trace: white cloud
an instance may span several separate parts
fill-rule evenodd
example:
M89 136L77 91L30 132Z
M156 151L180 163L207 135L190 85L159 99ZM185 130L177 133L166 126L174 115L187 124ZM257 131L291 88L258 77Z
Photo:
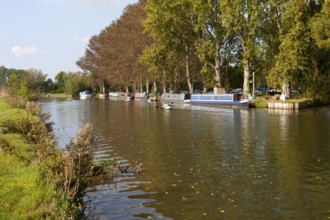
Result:
M78 42L87 43L89 42L90 36L75 36L73 39Z
M34 47L23 47L15 46L11 48L12 53L17 57L22 57L26 55L33 55L39 52L39 49L38 49Z

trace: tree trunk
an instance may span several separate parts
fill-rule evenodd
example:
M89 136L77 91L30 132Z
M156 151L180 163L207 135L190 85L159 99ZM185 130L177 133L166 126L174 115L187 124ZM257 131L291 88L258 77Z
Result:
M127 84L125 85L126 89L126 93L128 94L129 92L128 85Z
M146 85L145 83L146 88L146 92L148 95L149 91L149 81L150 80L146 79Z
M205 79L205 75L202 75L203 88L203 92L201 92L205 94L207 91L207 89Z
M179 68L175 67L174 77L174 81L173 85L174 83L173 90L175 92L179 91L178 90L177 81L179 73L178 74L178 69Z
M216 42L216 43L215 47L216 45L215 58L215 68L214 66L215 72L215 87L218 88L222 88L221 79L221 61L220 50L220 46L219 42Z
M140 79L139 90L140 93L144 92L143 91L143 84L142 79Z
M189 61L188 48L186 52L187 53L186 56L186 72L187 82L189 90L189 93L192 94L193 92L193 86L191 80L189 66Z
M243 95L246 97L250 95L251 95L250 92L250 64L248 59L243 59L244 78L243 87Z
M290 97L290 93L289 84L286 80L283 82L282 89L282 95L283 93L285 97L288 98Z
M156 81L154 81L153 86L153 90L156 96L157 90L157 85Z
M167 71L163 70L163 93L166 93L166 72Z
M105 89L106 85L105 87L106 83L104 79L102 82L101 89L101 91L104 95L105 93Z
M136 83L134 80L132 87L133 87L132 90L133 90L133 94L135 94L137 92Z

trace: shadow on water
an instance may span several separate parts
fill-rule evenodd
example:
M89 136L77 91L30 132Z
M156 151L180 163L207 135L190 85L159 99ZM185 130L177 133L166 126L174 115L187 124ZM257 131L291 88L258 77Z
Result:
M85 199L86 209L85 214L87 219L224 219L325 219L330 217L330 138L330 112L328 107L316 109L308 109L297 112L283 112L260 109L176 109L168 111L156 108L156 104L138 101L124 102L104 100L86 100L82 101L65 102L51 101L44 104L45 111L50 111L55 124L57 140L63 145L85 121L93 123L97 140L95 155L96 160L107 160L115 157L123 163L133 166L143 162L143 171L139 175L134 173L120 173L109 181L105 181L87 189Z

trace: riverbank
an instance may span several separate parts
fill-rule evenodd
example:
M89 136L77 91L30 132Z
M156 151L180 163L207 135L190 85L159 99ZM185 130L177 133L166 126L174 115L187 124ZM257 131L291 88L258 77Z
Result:
M258 96L252 100L251 107L254 108L269 108L269 104L268 103L272 102L272 103L276 102L283 103L294 103L297 105L304 105L304 109L305 108L320 106L329 105L330 103L318 101L314 101L314 103L311 99L305 98L298 98L288 99L285 101L276 100L272 97L264 96Z
M46 218L55 219L78 219L82 213L81 205L78 201L86 183L86 178L92 175L93 160L91 151L91 147L93 142L92 129L91 125L87 124L77 136L76 140L73 141L67 146L65 151L57 147L51 127L51 123L47 123L48 115L41 112L41 104L31 103L27 103L24 109L12 107L7 100L0 98L0 183L0 219L42 219Z
M1 166L0 173L0 205L0 219L39 219L52 216L52 208L54 207L53 196L56 192L50 185L50 180L47 178L41 178L40 171L45 164L35 162L35 156L32 150L32 145L27 142L23 135L18 133L9 131L4 125L9 122L19 121L23 117L27 116L27 112L22 109L12 108L4 99L0 99L0 162Z
M44 94L40 94L40 98L60 98L71 99L73 98L72 95L70 95L63 93L42 93Z

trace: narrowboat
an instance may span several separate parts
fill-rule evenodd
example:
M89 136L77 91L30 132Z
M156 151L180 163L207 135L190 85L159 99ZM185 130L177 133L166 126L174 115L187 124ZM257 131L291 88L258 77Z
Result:
M250 103L251 102L247 99L243 99L241 94L192 94L191 97L191 104L198 105L220 106L223 107L249 107Z
M125 100L128 101L132 99L132 96L131 98L130 94L122 92L110 92L109 95L109 99Z
M161 96L161 101L165 103L168 102L179 103L183 104L186 103L190 103L191 96L190 94L180 93L182 94L174 93L163 93Z
M146 100L147 98L147 93L145 92L141 92L143 93L135 93L134 95L134 99L137 100Z

